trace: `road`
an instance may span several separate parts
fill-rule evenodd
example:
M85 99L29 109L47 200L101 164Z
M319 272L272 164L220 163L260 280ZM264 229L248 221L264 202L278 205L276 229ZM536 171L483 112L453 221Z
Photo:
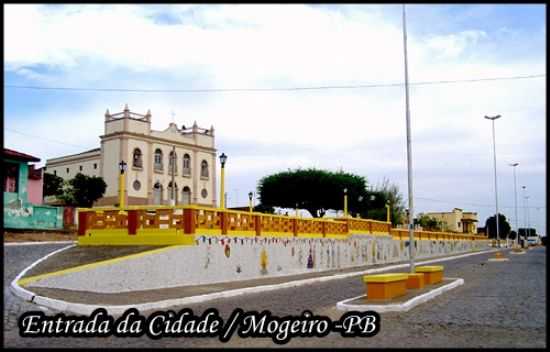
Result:
M445 277L463 277L465 284L446 293L405 313L383 313L380 332L372 338L344 338L337 334L331 334L323 338L295 338L282 347L303 347L307 348L340 347L373 348L390 347L396 348L502 347L546 347L546 248L540 247L521 255L506 254L511 260L507 262L486 262L493 254L481 254L441 263L445 266ZM4 347L127 347L141 348L150 347L192 347L197 348L220 347L279 347L268 338L238 338L235 334L229 343L222 343L216 338L167 338L152 340L146 337L134 338L21 338L18 333L17 318L25 310L37 310L37 306L22 301L11 293L8 288L10 282L20 271L37 259L63 245L34 245L4 247L4 305ZM364 289L359 277L344 279L221 300L188 306L198 315L211 306L217 308L225 321L237 306L247 311L270 310L275 316L298 315L304 310L311 310L314 314L327 316L336 321L343 313L335 309L335 302L363 294Z

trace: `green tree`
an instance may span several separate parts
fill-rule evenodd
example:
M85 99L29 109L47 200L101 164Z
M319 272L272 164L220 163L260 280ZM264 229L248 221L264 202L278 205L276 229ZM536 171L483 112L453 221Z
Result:
M59 176L48 173L44 173L44 196L58 196L62 194L63 192L63 179Z
M366 181L364 177L341 171L335 172L311 168L285 171L263 177L259 182L258 191L262 205L266 207L298 208L305 209L314 217L322 217L328 209L339 210L343 209L344 189L347 189L348 199L348 211L351 213L360 211L363 206L359 200L360 195L363 199L367 199Z
M416 225L420 225L424 230L429 231L441 231L441 223L434 218L427 215L423 215L418 218L414 219L415 226Z
M91 207L96 200L102 197L105 192L107 185L101 177L93 176L88 176L78 173L74 178L64 183L63 190L63 194L59 197L64 200L66 204L81 207Z
M371 219L386 221L386 210L385 205L390 204L390 220L393 226L394 225L401 223L405 216L405 206L403 198L396 184L391 184L387 178L384 178L381 184L376 186L372 194L375 198L374 202L369 205L374 209L369 210L365 217Z
M499 213L499 235L500 239L506 238L510 232L511 227L504 215ZM496 238L496 227L495 216L490 216L486 221L485 227L488 234L488 238Z

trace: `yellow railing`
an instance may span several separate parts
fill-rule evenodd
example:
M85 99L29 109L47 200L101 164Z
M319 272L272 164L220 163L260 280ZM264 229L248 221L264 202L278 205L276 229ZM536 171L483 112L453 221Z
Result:
M395 239L408 240L408 229L391 228L391 223L367 219L350 218L318 219L276 215L188 205L170 206L144 206L128 206L123 209L114 207L92 208L78 208L79 224L78 232L79 236L91 236L92 232L124 234L131 235L155 235L169 233L173 235L192 235L197 234L255 236L315 237L346 238L352 234L375 235L390 235ZM414 231L415 238L422 240L486 240L486 236L442 232Z

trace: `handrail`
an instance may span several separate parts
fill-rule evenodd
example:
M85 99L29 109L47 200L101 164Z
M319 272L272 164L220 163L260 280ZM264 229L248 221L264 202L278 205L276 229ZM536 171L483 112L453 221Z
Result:
M135 205L122 208L116 207L77 208L79 221L79 235L84 235L87 228L96 229L112 228L121 229L128 228L128 234L136 234L140 228L153 228L162 229L161 225L171 228L183 228L185 234L193 234L199 231L207 230L214 234L238 233L240 231L248 231L257 236L268 235L275 233L285 234L291 236L309 235L322 236L332 235L373 234L387 233L398 236L403 240L407 239L403 234L408 233L408 229L392 228L391 223L383 221L348 217L340 218L305 218L287 215L280 215L251 212L195 205L178 205L174 206L152 205ZM489 238L481 235L432 231L416 230L414 234L420 238L434 239L480 240ZM183 210L176 214L166 210ZM160 218L168 216L168 220Z

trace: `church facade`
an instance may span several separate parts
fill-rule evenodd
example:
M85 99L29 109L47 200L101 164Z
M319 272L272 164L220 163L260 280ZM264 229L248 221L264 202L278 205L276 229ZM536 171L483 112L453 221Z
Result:
M164 131L151 130L151 111L144 115L133 112L126 105L123 111L115 114L105 113L104 134L100 136L100 147L77 154L48 159L46 163L46 172L59 176L66 180L72 178L79 173L91 176L101 176L108 186L103 198L99 199L94 205L102 206L117 205L119 201L119 180L120 168L119 164L123 161L127 164L125 174L125 196L127 205L151 205L192 204L215 207L217 203L216 196L216 156L214 128L207 129L199 128L195 122L191 128L179 127L173 122Z

